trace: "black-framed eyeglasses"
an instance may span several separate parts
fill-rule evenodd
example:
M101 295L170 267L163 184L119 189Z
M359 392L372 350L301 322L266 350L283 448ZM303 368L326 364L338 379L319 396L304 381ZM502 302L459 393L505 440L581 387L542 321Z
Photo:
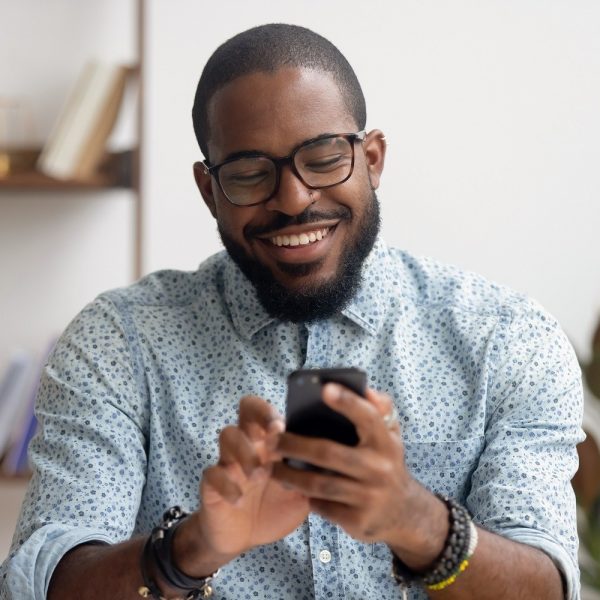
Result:
M355 133L329 134L310 139L297 146L288 156L278 158L255 152L235 156L219 164L212 166L205 160L203 164L206 173L210 173L215 179L224 195L232 204L240 206L251 206L266 202L275 195L279 187L282 167L288 164L295 175L308 189L322 189L338 185L348 180L353 173L355 153L354 146L357 140L364 141L366 134L365 130Z

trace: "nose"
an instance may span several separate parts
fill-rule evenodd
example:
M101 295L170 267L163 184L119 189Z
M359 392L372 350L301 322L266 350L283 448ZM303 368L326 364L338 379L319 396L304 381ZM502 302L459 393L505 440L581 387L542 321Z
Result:
M290 164L282 165L280 176L279 186L276 192L272 198L266 202L266 209L279 212L292 216L302 214L308 206L314 201L311 195L312 190L306 187L293 170Z

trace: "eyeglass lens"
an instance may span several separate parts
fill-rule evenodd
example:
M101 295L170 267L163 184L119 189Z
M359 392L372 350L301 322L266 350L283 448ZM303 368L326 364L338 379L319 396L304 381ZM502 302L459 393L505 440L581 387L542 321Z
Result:
M325 138L300 146L294 153L293 160L296 173L305 185L316 188L332 186L342 182L350 176L353 164L353 143L344 137ZM271 158L259 156L241 158L223 165L219 171L219 181L223 191L231 202L241 205L255 204L264 201L274 193L278 178L278 167Z

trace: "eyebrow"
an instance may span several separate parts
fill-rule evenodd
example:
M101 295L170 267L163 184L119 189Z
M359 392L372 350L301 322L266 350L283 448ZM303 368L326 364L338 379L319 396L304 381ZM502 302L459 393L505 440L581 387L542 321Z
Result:
M259 149L250 149L246 150L238 151L230 153L223 158L218 164L241 158L265 157L270 158L282 158L280 157L276 157ZM316 142L320 140L332 136L339 134L327 132L319 135L315 137L306 139L293 147L292 152L299 147L307 143Z

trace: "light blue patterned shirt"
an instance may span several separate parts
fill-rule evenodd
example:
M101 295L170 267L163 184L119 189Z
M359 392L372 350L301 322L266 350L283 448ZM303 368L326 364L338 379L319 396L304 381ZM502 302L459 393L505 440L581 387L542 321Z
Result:
M74 546L93 539L114 543L151 531L166 508L177 503L190 511L198 507L198 486L203 468L218 461L218 431L236 421L240 396L255 393L271 401L284 414L287 374L301 367L359 366L368 372L370 386L387 392L396 400L409 469L427 488L453 496L465 504L479 524L506 537L541 548L551 556L564 574L570 600L579 598L575 505L570 480L577 467L575 444L581 440L582 396L579 368L572 349L555 320L532 301L472 274L388 248L379 239L364 266L362 287L347 308L333 318L306 326L275 321L264 312L251 285L224 252L211 257L194 273L167 271L152 274L133 286L103 294L78 315L58 342L43 376L37 407L41 430L30 447L34 470L9 557L0 570L0 598L45 598L51 574L61 557ZM295 532L278 542L251 550L224 567L215 584L215 599L332 599L401 598L390 576L390 553L385 545L360 543L313 513ZM428 597L417 587L408 594L414 600Z

